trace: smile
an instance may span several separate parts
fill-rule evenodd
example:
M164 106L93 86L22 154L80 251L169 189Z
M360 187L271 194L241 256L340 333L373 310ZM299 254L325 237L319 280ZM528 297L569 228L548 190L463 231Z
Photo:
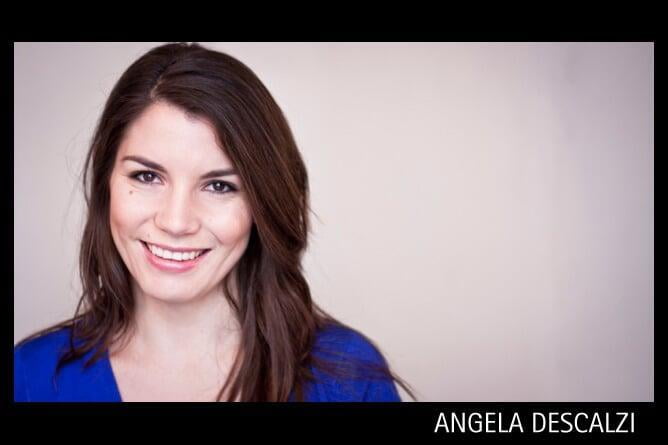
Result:
M188 251L173 251L166 249L141 241L148 260L152 265L160 270L170 272L184 272L192 269L201 262L211 249L196 250Z

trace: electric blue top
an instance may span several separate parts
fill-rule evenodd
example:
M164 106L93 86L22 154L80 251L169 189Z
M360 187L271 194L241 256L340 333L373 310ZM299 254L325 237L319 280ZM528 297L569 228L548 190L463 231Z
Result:
M14 349L14 397L16 402L123 402L120 394L107 352L96 362L84 370L83 363L94 354L92 350L83 357L64 366L54 381L54 375L59 353L69 346L69 328L64 328L31 340ZM309 402L401 402L394 382L388 379L365 377L362 372L355 378L336 378L322 372L316 368L310 367L316 379L313 384L306 384L304 388L304 400ZM348 328L337 326L320 331L317 336L314 355L321 346L334 347L336 352L365 361L387 366L387 363L379 351L357 332ZM294 402L294 392L289 399Z

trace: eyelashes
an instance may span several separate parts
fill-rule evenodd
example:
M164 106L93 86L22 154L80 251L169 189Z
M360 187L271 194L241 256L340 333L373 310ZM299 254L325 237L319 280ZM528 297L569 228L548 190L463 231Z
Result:
M149 184L153 184L155 182L151 179L147 180L143 179L139 179L143 177L146 178L146 176L153 178L154 177L159 177L154 172L150 171L136 171L138 172L134 172L129 175L130 178L141 183Z
M154 180L161 177L156 172L149 170L142 170L131 173L129 176L133 180L146 185L155 185L159 184ZM207 188L211 187L208 191L220 195L237 191L237 187L231 183L220 180L212 180L206 186Z

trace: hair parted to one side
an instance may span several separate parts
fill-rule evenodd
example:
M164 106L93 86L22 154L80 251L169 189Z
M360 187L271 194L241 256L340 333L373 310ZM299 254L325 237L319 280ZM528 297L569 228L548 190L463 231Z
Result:
M84 165L83 176L87 214L80 250L79 263L82 294L73 317L25 338L18 344L62 328L71 327L69 348L58 360L57 373L66 364L94 351L85 367L100 359L117 337L121 337L131 326L134 308L130 274L113 242L110 226L110 178L120 143L128 126L149 106L157 101L165 101L194 116L205 118L211 123L226 154L231 160L243 183L253 220L248 246L236 267L236 293L231 293L229 273L222 282L224 293L241 327L241 348L228 379L217 395L217 400L264 401L287 401L293 390L297 401L303 400L305 383L313 381L312 365L331 375L354 376L362 369L374 378L394 380L415 400L410 386L386 367L369 363L350 363L351 358L326 360L312 354L316 332L328 326L345 326L315 304L302 272L301 259L306 248L309 230L309 190L307 172L285 117L267 89L251 70L233 57L197 44L171 43L151 49L132 64L122 75L112 90L96 127Z

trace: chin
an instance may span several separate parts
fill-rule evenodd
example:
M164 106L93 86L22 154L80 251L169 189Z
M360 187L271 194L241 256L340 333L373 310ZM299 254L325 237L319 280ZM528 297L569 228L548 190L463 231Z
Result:
M171 303L185 303L193 300L197 298L197 293L193 292L193 288L185 286L181 290L180 286L149 286L145 287L142 287L143 293L150 298Z

